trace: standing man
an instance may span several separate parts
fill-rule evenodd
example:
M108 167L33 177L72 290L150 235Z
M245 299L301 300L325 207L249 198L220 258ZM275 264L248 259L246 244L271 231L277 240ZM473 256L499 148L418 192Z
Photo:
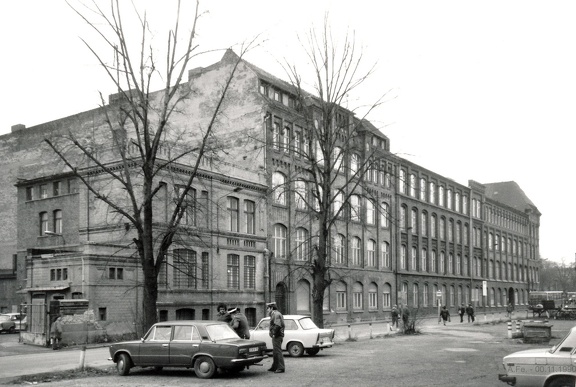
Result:
M285 326L283 316L277 309L276 302L266 304L268 313L270 317L269 335L272 339L273 351L273 362L271 367L268 371L279 373L285 373L285 368L284 359L282 351L282 345L284 334L284 330Z
M60 344L62 337L62 313L60 313L58 317L53 323L51 327L51 331L52 347L53 350L57 350L60 349Z
M474 322L475 320L474 312L474 308L473 308L471 303L466 307L466 311L468 318L468 322Z
M391 311L392 325L390 329L394 328L398 329L398 324L399 312L396 305L394 305Z
M509 303L506 310L507 312L507 318L511 319L512 317L512 315L514 308L512 304L513 303Z
M230 325L238 335L241 339L250 339L249 325L246 316L240 312L238 308L229 308L228 313L231 317Z
M458 313L460 317L460 323L464 322L463 321L463 317L466 313L466 308L464 303L462 303L458 310Z

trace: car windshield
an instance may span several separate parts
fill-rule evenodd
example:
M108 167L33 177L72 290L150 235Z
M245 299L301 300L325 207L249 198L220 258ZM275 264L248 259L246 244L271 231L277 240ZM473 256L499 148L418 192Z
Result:
M550 353L553 353L559 350L559 352L572 352L572 351L576 346L576 331L570 331L566 336L561 339L558 343L549 350Z
M230 339L238 339L239 337L233 329L229 326L225 324L215 324L211 325L207 325L206 328L210 338L212 341L216 341Z
M303 318L299 320L300 324L304 330L312 329L316 329L318 328L313 321L309 318Z
M10 316L6 315L0 315L0 321L10 321Z

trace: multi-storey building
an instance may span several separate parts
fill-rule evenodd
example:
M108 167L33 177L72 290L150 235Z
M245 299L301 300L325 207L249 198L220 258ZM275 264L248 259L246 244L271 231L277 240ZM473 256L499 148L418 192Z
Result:
M340 109L341 118L359 124L357 144L345 154L351 170L358 167L367 156L378 159L361 176L362 182L351 194L346 210L332 227L329 260L332 275L325 293L324 320L346 321L388 318L392 305L401 303L433 314L438 302L451 306L470 301L488 308L527 302L527 291L538 283L538 242L539 212L515 183L481 184L472 181L466 186L392 154L390 140L367 121L358 121L349 110ZM220 301L244 309L253 325L264 312L264 303L275 299L285 313L312 313L313 280L307 267L312 259L318 227L315 216L305 205L310 190L298 177L307 167L303 152L313 152L316 145L310 134L315 118L314 102L309 109L297 109L296 90L289 84L241 60L225 104L226 111L215 133L226 153L224 158L206 160L193 187L191 212L187 216L179 243L175 244L160 273L158 319L211 319ZM16 125L12 133L1 137L0 149L13 157L6 161L0 195L19 198L7 201L0 211L16 228L3 232L17 243L4 242L3 263L17 253L21 300L14 298L12 303L46 304L55 299L86 298L98 319L109 324L132 323L140 317L142 273L130 242L134 231L98 201L73 175L54 162L55 158L41 143L42 138L71 129L100 135L105 107L30 128ZM215 65L190 71L189 80L197 92L184 102L171 124L186 129L205 119L202 105L216 94L222 73L238 59L231 50ZM156 209L169 208L179 183L166 177ZM186 165L178 165L177 174L184 177L190 173ZM335 191L341 185L345 175L336 178ZM119 101L111 96L109 108ZM94 171L95 178L106 178Z

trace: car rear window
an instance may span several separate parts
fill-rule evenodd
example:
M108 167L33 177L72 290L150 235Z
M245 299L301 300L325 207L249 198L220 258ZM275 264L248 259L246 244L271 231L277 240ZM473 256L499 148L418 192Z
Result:
M6 315L0 315L0 321L10 321L10 317Z
M304 319L300 319L300 324L304 330L312 329L316 329L318 328L313 321L309 318L302 318Z

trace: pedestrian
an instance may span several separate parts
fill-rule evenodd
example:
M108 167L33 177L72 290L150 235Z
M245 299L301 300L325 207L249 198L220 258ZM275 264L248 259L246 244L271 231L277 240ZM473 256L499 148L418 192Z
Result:
M446 306L443 306L440 312L438 323L441 320L443 320L443 325L446 325L446 321L451 321L450 316L450 314Z
M278 311L276 302L266 304L270 319L269 334L272 339L273 351L273 361L272 365L268 371L279 373L285 373L285 365L282 350L282 345L284 334L284 328L285 328L283 315Z
M403 307L401 303L400 305L401 317L402 318L403 326L403 331L406 332L411 330L410 324L409 323L410 311L408 307L406 306Z
M220 303L217 307L217 311L216 320L228 323L230 323L231 319L231 318L230 314L228 314L226 305L222 303Z
M391 331L394 326L397 330L398 328L398 324L399 312L396 305L394 305L391 311L392 325L390 329Z
M463 317L466 313L466 308L464 303L462 303L460 307L458 309L458 313L460 317L460 323L463 323Z
M506 309L507 313L507 318L511 319L514 308L512 304L513 303L509 303Z
M228 313L231 317L230 325L238 335L241 339L250 339L249 325L246 316L240 312L238 308L229 308Z
M466 313L468 317L468 322L473 322L475 321L474 308L473 309L471 302L466 308Z
M60 349L60 347L62 336L62 315L59 315L57 319L52 323L51 328L52 350L56 350Z

